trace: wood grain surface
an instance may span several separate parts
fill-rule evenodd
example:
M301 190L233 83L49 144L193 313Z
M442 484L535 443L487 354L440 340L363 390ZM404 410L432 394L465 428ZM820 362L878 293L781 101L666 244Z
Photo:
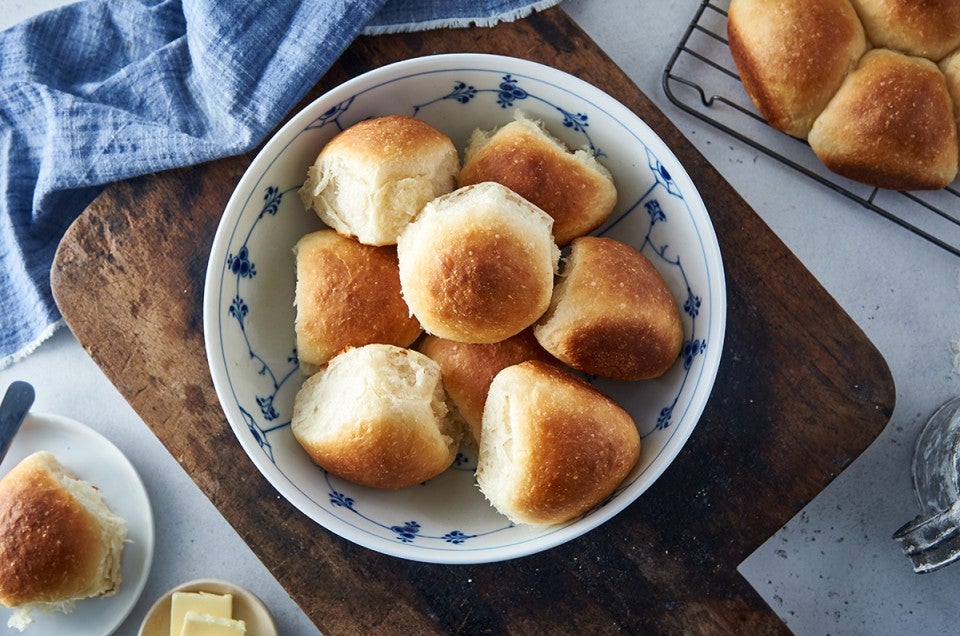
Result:
M227 200L254 153L111 185L71 227L60 245L52 274L54 295L70 329L157 436L321 630L327 633L609 633L623 630L648 633L782 633L786 627L737 572L736 565L794 515L875 439L893 411L895 394L888 366L862 332L735 192L652 103L559 8L490 29L445 30L361 38L348 49L303 103L345 80L389 62L443 51L500 53L544 62L585 79L616 97L647 122L668 144L699 187L716 229L725 263L730 307L721 369L704 416L677 460L645 495L608 523L578 539L543 553L503 563L457 566L417 563L381 555L339 538L308 519L274 491L240 448L220 409L205 360L201 314L204 275L211 241Z

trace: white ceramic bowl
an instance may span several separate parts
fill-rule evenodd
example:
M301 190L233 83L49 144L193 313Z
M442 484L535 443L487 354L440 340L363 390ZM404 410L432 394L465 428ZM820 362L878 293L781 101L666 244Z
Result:
M711 392L722 350L726 305L724 275L715 233L698 192L679 162L658 136L632 112L597 88L558 70L524 60L479 54L455 54L417 58L383 67L340 85L295 115L263 148L241 179L223 214L212 248L205 286L204 323L207 353L213 380L228 421L245 451L270 483L301 511L332 532L368 548L399 557L426 562L469 563L497 561L535 553L573 539L603 523L639 497L666 469L693 431ZM549 130L573 148L588 147L613 172L620 202L607 224L596 233L618 238L639 248L662 272L682 310L685 333L683 356L663 378L642 382L595 381L596 386L619 401L634 416L644 441L638 465L610 499L575 521L547 527L514 526L490 506L474 484L475 454L463 451L452 469L423 485L398 491L377 491L346 482L316 467L294 440L289 426L294 397L302 382L296 363L293 304L295 273L292 246L304 234L322 225L302 204L296 192L320 149L334 134L360 120L391 113L418 116L450 136L461 152L472 130L510 122L516 108L543 120Z

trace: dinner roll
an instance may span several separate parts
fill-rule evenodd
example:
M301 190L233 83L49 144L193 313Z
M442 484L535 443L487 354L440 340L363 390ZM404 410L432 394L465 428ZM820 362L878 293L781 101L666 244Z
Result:
M372 344L347 350L331 360L325 369L307 379L295 398L291 427L294 437L315 463L331 473L358 484L375 488L398 489L420 483L438 475L453 463L461 435L446 406L439 365L423 354L391 345Z
M776 128L795 137L804 138L843 80L868 47L863 28L849 0L731 0L728 16L728 37L731 54L735 62L746 92L766 121Z
M355 237L362 243L374 245L394 244L405 226L419 213L423 205L437 196L454 190L459 164L459 157L451 139L423 121L407 116L389 115L359 122L339 133L323 147L313 166L309 168L300 195L308 209L313 209L326 224L342 234Z
M650 261L633 247L614 239L589 236L576 239L565 262L548 311L534 328L535 337L547 351L573 368L594 375L626 380L648 379L662 375L678 358L682 346L683 332L678 306L663 278Z
M491 384L483 416L483 426L476 477L479 488L495 508L515 523L538 524L562 523L583 514L609 497L634 467L639 457L640 437L631 416L613 400L578 378L552 365L537 361L530 361L502 369Z
M298 356L301 369L308 375L315 372L337 354L348 348L374 343L390 344L405 347L414 342L421 332L419 322L412 316L401 294L396 250L394 246L370 246L342 236L332 230L326 229L307 234L293 247L296 255L295 328Z
M111 596L117 592L121 583L121 556L127 533L126 522L111 511L94 485L81 480L61 464L52 453L40 451L25 458L0 480L0 605L17 609L7 625L21 630L30 623L32 610L69 612L78 599Z
M954 105L954 117L959 127L960 125L960 49L958 51L950 55L940 62L939 67L944 74L948 90ZM960 139L957 143L960 144Z
M838 174L879 187L902 190L939 189L949 184L956 177L958 156L957 128L952 104L944 76L933 62L922 58L909 56L886 49L875 49L865 54L856 70L849 76L814 125L809 136L810 146L824 164Z
M960 46L960 3L956 0L852 0L870 41L874 47L894 49L907 54L924 57L936 61Z
M487 344L473 344L459 342L433 336L426 336L418 346L418 350L437 362L440 367L444 386L455 413L465 424L465 442L476 449L481 435L482 414L489 386L496 374L504 368L529 360L538 360L555 364L560 363L543 349L534 337L531 329L525 329L521 333L499 342Z
M474 130L465 152L464 164L459 176L460 186L490 181L501 183L547 212L554 219L553 232L556 243L562 247L576 237L590 233L606 220L616 204L617 192L610 172L587 150L582 149L572 152L558 139L549 134L540 121L528 118L518 111L513 122L491 130Z
M427 332L447 339L475 343L492 343L514 336L542 316L549 303L560 252L551 235L552 220L545 212L499 183L486 182L461 188L427 204L415 222L409 224L397 242L402 293L409 307Z

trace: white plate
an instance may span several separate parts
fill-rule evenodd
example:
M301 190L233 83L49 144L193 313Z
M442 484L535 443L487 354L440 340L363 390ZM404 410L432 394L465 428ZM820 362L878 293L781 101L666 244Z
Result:
M588 83L544 65L502 56L457 54L418 58L379 68L337 87L297 114L267 143L241 179L226 208L213 243L205 281L204 322L207 355L214 384L229 423L253 463L284 497L322 526L358 544L395 556L422 561L452 563L487 562L527 555L566 542L601 524L640 496L670 464L696 426L712 388L723 344L726 304L723 267L713 227L696 188L670 150L649 127L624 106ZM684 355L669 373L657 380L633 383L598 380L595 385L618 400L635 418L644 441L639 464L612 498L577 520L549 527L513 526L487 503L474 482L475 455L464 451L453 468L422 486L387 492L363 488L329 475L314 465L294 440L289 427L294 397L302 382L296 364L293 299L295 274L292 246L301 235L322 226L314 214L305 210L296 192L322 145L337 132L362 119L392 113L416 115L449 135L461 152L472 130L510 122L517 108L543 120L550 131L574 148L589 147L613 173L620 201L609 222L598 232L628 242L646 254L663 274L682 310L685 333Z
M79 478L97 487L112 511L123 518L128 526L128 541L124 547L121 559L122 582L119 591L112 597L76 601L74 610L68 614L31 611L33 621L23 633L32 636L62 636L66 634L109 634L118 627L131 611L143 591L152 563L155 540L153 515L146 490L135 468L118 448L99 433L80 423L65 417L31 412L24 421L0 467L0 474L4 475L28 455L43 450L52 453L62 464ZM13 610L0 607L0 628L5 629Z

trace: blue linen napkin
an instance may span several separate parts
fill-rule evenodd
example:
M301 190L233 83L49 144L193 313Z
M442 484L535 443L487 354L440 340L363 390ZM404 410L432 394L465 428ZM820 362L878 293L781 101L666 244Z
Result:
M295 3L268 0L86 0L41 14L0 33L0 369L28 354L62 323L50 291L49 274L56 247L67 227L109 182L246 152L260 142L319 79L360 32L379 33L451 26L483 26L519 18L560 1L525 2L505 0L304 0Z

